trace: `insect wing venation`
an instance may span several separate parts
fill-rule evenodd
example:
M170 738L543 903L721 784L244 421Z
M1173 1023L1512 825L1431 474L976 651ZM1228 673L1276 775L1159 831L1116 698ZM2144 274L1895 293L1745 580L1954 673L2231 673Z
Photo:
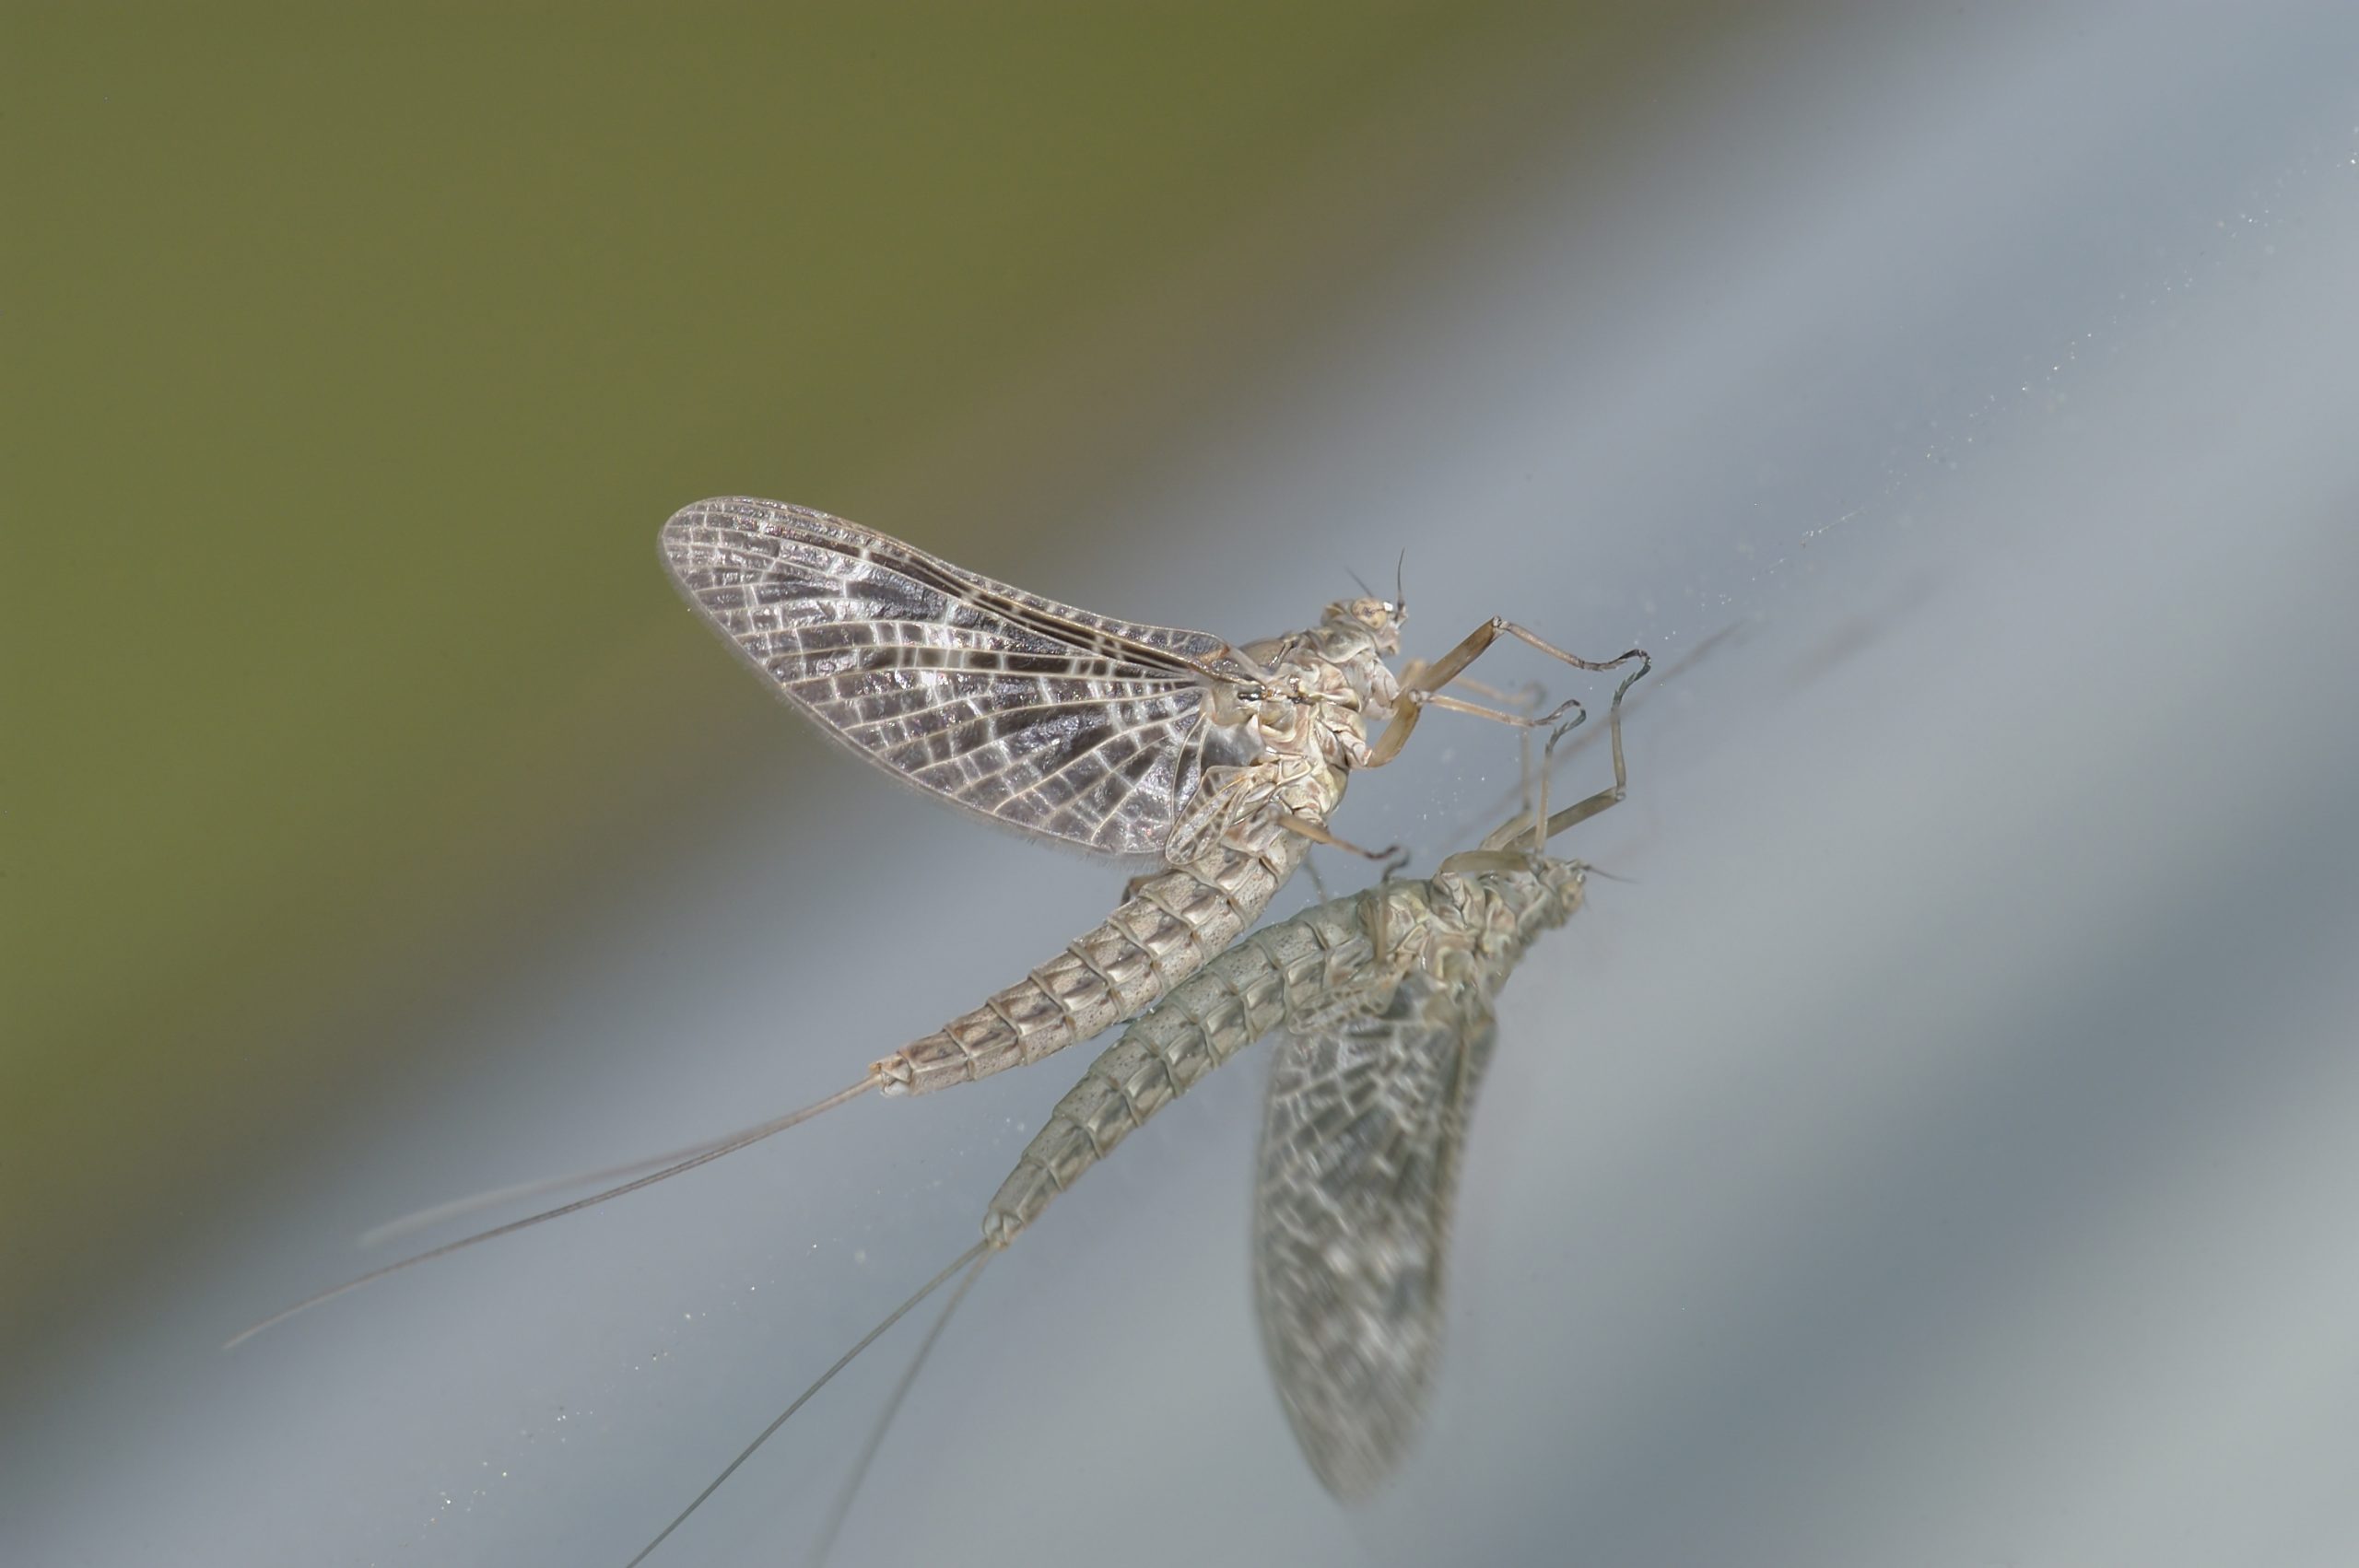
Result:
M1448 1233L1467 1111L1496 1035L1487 1006L1414 971L1382 1012L1312 1033L1282 1036L1266 1101L1256 1189L1253 1248L1256 1308L1272 1376L1303 1453L1332 1493L1351 1500L1369 1493L1393 1470L1418 1429L1439 1355Z
M892 775L992 821L1109 857L1158 855L1207 764L1237 759L1240 738L1211 722L1206 707L1215 684L1250 676L1229 645L1211 634L1111 620L997 582L877 532L818 511L764 500L727 498L697 503L675 515L662 531L665 562L682 592L777 689L838 742Z

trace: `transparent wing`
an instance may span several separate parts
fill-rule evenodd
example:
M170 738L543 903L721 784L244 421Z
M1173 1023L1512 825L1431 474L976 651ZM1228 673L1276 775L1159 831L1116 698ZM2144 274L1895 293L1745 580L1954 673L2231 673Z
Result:
M1448 1234L1466 1119L1496 1034L1486 1000L1413 971L1382 1012L1319 1032L1285 1037L1273 1068L1259 1155L1254 1235L1255 1295L1266 1360L1302 1452L1331 1492L1348 1501L1367 1494L1392 1471L1416 1433L1439 1356Z
M1157 855L1206 766L1244 761L1251 755L1242 732L1211 723L1206 702L1218 684L1252 676L1228 644L1210 634L1122 622L1084 612L967 571L892 538L816 510L756 498L700 501L672 517L661 534L664 560L682 592L783 696L857 755L918 787L994 821L1109 856Z

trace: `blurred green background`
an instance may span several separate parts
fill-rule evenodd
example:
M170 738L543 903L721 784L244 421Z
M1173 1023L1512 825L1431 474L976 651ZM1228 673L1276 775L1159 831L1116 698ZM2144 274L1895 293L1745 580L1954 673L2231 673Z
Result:
M0 1328L45 1328L299 1139L326 1140L368 1106L372 1060L399 1050L420 989L556 932L567 907L660 843L683 795L728 788L726 760L773 722L672 598L653 558L656 524L687 499L741 490L827 506L1012 574L1026 550L1121 526L1093 502L1160 421L1217 404L1229 356L1316 311L1358 258L1435 224L1514 158L1532 116L1609 116L1710 15L1706 8L1335 4L834 6L9 7L5 53L6 765L0 771L6 1018L0 1084Z

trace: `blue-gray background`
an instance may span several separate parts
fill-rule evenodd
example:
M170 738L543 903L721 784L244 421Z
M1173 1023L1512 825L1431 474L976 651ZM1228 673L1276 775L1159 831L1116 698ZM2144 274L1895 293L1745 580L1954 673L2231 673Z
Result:
M361 931L399 963L288 961L285 986L166 993L156 1010L293 1041L264 1075L315 1091L180 1101L238 1154L176 1136L129 1186L100 1174L155 1142L104 1036L49 1074L110 1083L55 1111L73 1153L17 1154L12 1220L100 1184L70 1246L25 1220L0 1466L0 1558L22 1563L619 1563L841 1346L968 1242L990 1188L1083 1057L920 1103L863 1104L675 1184L344 1300L223 1357L228 1332L367 1261L346 1240L388 1214L481 1188L658 1149L807 1100L1016 974L1101 915L1119 880L881 788L792 722L661 589L651 533L671 504L745 490L833 508L1078 603L1247 638L1295 625L1405 549L1418 652L1500 611L1597 654L1643 640L1664 670L1630 718L1632 797L1573 846L1620 877L1515 977L1462 1180L1447 1366L1422 1445L1371 1509L1339 1509L1300 1464L1261 1368L1244 1268L1258 1054L1168 1112L985 1277L914 1393L840 1546L839 1562L1567 1562L1604 1564L2336 1564L2359 1560L2358 989L2351 603L2359 570L2359 14L2330 5L1696 11L1617 56L1558 18L1397 29L1383 92L1344 92L1161 254L1122 252L1011 348L985 295L920 419L851 332L709 389L745 420L707 443L677 412L643 462L538 415L453 467L428 431L376 430L377 462L302 521L329 531L383 478L421 509L597 472L562 517L466 516L465 530L535 529L547 572L634 582L628 613L541 627L581 681L541 698L549 660L404 646L371 574L432 586L475 568L440 534L381 524L365 570L205 584L227 646L286 598L352 591L412 704L557 708L511 743L435 757L363 828L412 853L404 817L434 820L498 898L387 933L369 878L314 874L305 924ZM662 234L594 345L507 369L516 407L630 375L683 293L770 333L830 303L772 294L761 257L827 247L861 273L910 267L893 221L827 208ZM796 1561L910 1341L906 1333L828 1391L663 1550L663 1564ZM1490 825L1514 787L1511 744L1438 715L1402 766L1355 785L1345 831L1437 857ZM45 591L127 614L98 556L171 524L98 469ZM896 47L782 58L769 130L692 177L722 192L808 149L792 84ZM300 795L268 671L213 739L233 760L248 723L262 798ZM119 977L214 939L187 890L183 926L76 929ZM822 462L773 411L808 402L858 423L863 465ZM676 213L621 211L551 247L587 264ZM170 229L100 280L130 297L174 263ZM1212 62L1256 52L1238 20L1171 27ZM991 207L1068 209L1012 154ZM303 341L316 297L245 301L286 334ZM437 244L464 257L498 215L461 205ZM18 951L61 937L18 877ZM123 729L182 667L150 649ZM1106 74L1087 38L1023 69ZM464 337L464 320L406 321L393 287L387 332ZM161 854L137 869L163 887L202 870ZM520 605L554 591L503 556ZM112 772L66 796L139 798ZM921 257L964 273L1028 259ZM1118 177L1073 199L1136 200Z

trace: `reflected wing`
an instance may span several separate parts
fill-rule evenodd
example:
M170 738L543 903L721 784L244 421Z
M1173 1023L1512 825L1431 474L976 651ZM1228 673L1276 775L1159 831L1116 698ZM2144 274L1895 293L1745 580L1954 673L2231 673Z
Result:
M1238 732L1211 725L1205 701L1216 684L1250 675L1226 643L1210 634L1123 623L1071 608L965 570L894 539L816 510L754 498L701 501L671 518L661 535L666 564L683 593L781 694L854 753L898 777L989 819L1105 855L1157 854L1207 762L1240 761Z
M1273 1069L1260 1150L1254 1241L1256 1301L1266 1360L1301 1449L1330 1492L1345 1500L1367 1494L1392 1471L1416 1432L1438 1359L1448 1234L1465 1121L1495 1036L1487 1000L1413 971L1383 1012L1315 1034L1285 1037Z

